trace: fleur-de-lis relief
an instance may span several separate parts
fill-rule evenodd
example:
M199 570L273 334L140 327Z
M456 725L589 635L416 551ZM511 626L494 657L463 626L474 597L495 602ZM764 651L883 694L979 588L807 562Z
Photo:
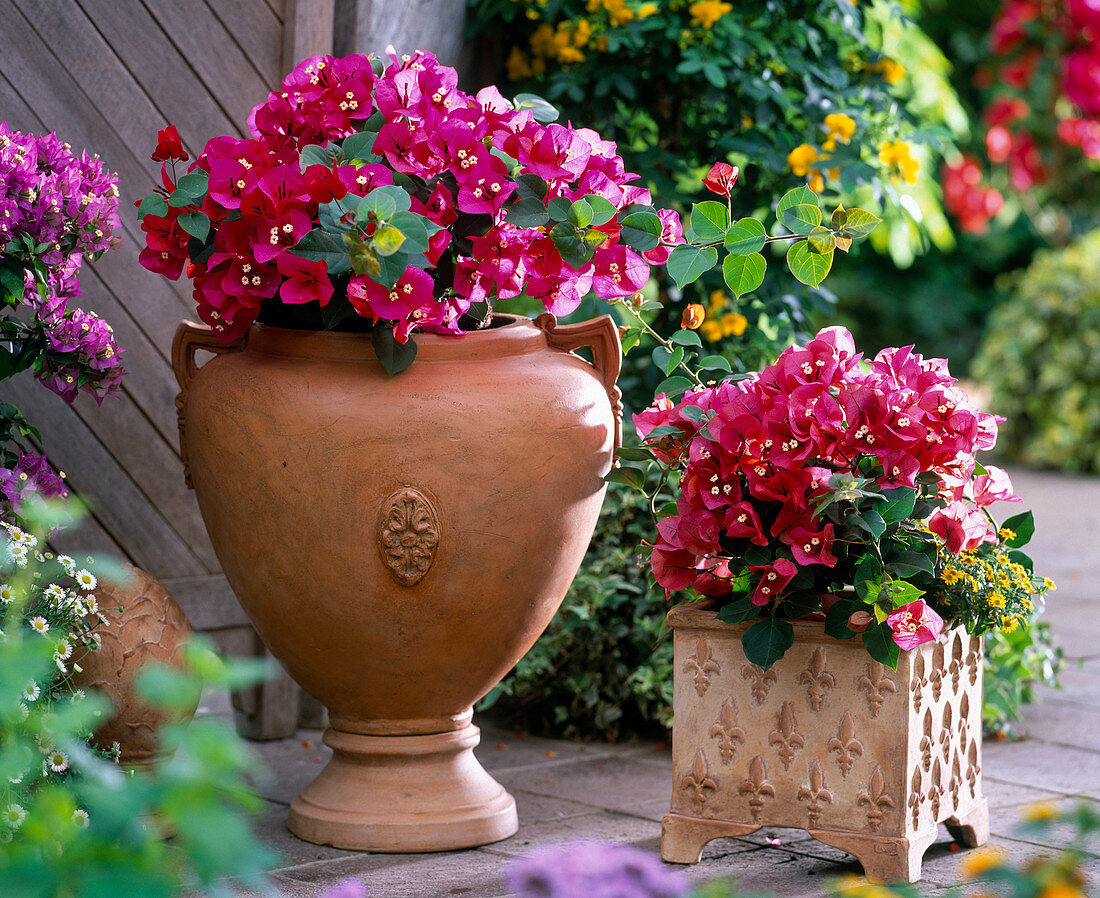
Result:
M696 752L691 773L684 776L681 781L681 789L691 792L691 797L696 813L700 813L706 800L706 790L717 791L717 783L709 774L705 753L701 749Z
M941 746L945 763L947 763L950 756L950 746L952 731L952 717L953 715L951 703L944 704L942 715L942 723L938 739Z
M689 673L694 673L694 684L698 695L703 696L709 687L711 680L711 675L718 675L721 671L721 666L711 655L709 643L705 637L700 637L697 643L695 654L689 657L685 663L683 670Z
M710 737L720 739L718 744L722 764L729 764L733 758L739 743L744 743L746 736L745 732L737 723L737 709L733 698L727 698L721 708L718 722L714 724L710 732Z
M754 821L759 823L759 817L764 804L764 797L775 798L775 791L773 786L767 782L767 765L762 756L758 755L751 760L749 767L749 777L742 782L739 788L739 794L751 796L748 804Z
M933 700L938 701L940 697L945 669L945 655L942 642L937 642L934 647L932 658L932 669L929 675L929 681L932 687Z
M861 691L866 690L868 694L868 703L872 716L876 718L885 700L885 693L896 694L896 683L884 674L884 667L881 663L872 661L867 664L867 674L858 680L857 689Z
M863 746L862 742L854 738L854 720L850 712L845 712L840 722L837 736L830 739L826 747L829 752L837 752L838 756L837 762L845 779L854 764L854 758L863 754Z
M870 780L868 789L860 792L857 798L857 806L867 806L867 815L868 827L872 832L877 830L883 818L886 809L892 809L896 807L894 800L885 790L885 775L880 765L876 765Z
M959 755L955 754L952 765L952 775L949 781L948 786L953 801L954 807L958 808L959 796L963 781L960 764Z
M952 659L948 668L951 675L952 688L956 693L959 687L961 672L965 664L963 653L962 643L960 635L956 633L952 645Z
M931 767L931 756L934 743L931 709L926 709L923 721L923 734L918 745L921 751L921 761L923 769L927 772Z
M914 769L913 776L911 782L911 789L907 804L911 811L912 817L912 825L914 830L919 829L920 811L923 800L922 791L922 776L919 767Z
M928 684L928 680L925 674L925 667L924 654L919 647L915 653L915 658L913 664L913 679L911 685L911 690L913 693L913 706L915 711L919 713L921 708L922 700L923 687Z
M938 757L934 763L925 798L931 802L931 808L933 821L937 821L939 817L941 803L941 799L945 791L944 785L942 781L942 769Z
M965 662L968 669L969 684L975 686L983 656L981 637L971 637L970 642L970 651L966 657Z
M977 738L970 742L968 753L968 761L966 775L966 780L970 789L971 797L977 798L977 784L978 778L981 772L981 768L978 762L978 757Z
M788 770L795 754L795 749L803 749L805 745L804 737L795 731L797 725L793 703L788 701L783 703L780 711L777 715L777 728L770 733L768 744L778 746L777 753L783 765L784 770Z
M824 648L818 645L811 656L808 668L800 673L798 683L809 687L808 694L811 707L814 711L820 710L824 701L827 689L835 688L836 682L834 675L825 669L826 662Z
M961 699L959 717L959 750L962 751L969 741L969 724L970 710L968 694L964 693Z
M759 665L747 664L741 670L741 678L754 680L750 691L756 704L762 705L766 699L771 686L777 682L777 676L773 668L765 672Z
M822 810L822 802L831 803L833 797L831 793L826 787L823 770L820 763L816 760L811 764L809 786L801 786L797 794L797 801L809 801L807 808L809 828L815 828L820 821Z

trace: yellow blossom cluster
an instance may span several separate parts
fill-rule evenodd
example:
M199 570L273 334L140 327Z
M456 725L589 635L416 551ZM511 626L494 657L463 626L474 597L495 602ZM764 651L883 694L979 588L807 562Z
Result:
M892 85L897 83L904 76L906 71L903 65L892 59L885 57L874 65L866 67L868 71L880 73L885 81Z
M895 170L894 181L899 177L907 183L915 183L920 166L920 162L913 157L910 145L906 141L885 141L880 145L879 158L884 165Z
M719 0L698 0L687 7L691 17L691 24L696 27L701 27L705 29L710 29L726 14L732 11L733 7L730 3Z
M834 150L837 142L847 144L855 133L856 123L851 117L843 113L831 113L825 117L823 124L828 133L822 148L828 151Z
M740 336L745 332L748 322L744 315L733 311L723 311L730 301L722 290L715 290L710 294L709 301L704 320L699 327L699 332L707 341L716 342L728 336Z
M1027 619L1034 607L1032 598L1055 587L1049 579L1037 579L1021 564L1011 559L1000 542L995 546L984 544L976 550L962 552L956 556L945 551L941 554L944 564L939 578L944 585L945 598L957 615L968 623L972 632L979 633L998 628L1010 631L1022 620Z

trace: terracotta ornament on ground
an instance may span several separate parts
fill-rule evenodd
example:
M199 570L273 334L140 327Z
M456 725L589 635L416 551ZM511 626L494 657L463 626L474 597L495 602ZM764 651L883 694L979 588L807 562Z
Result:
M745 836L764 826L801 828L819 841L854 854L872 880L917 882L924 852L935 839L941 821L963 845L974 847L988 839L988 811L981 784L982 640L968 636L963 628L945 629L940 638L901 654L896 672L871 659L859 638L843 641L824 635L821 623L795 621L795 645L767 672L747 662L740 641L747 624L725 624L706 606L681 605L668 613L675 641L674 773L671 809L662 822L661 856L668 862L696 863L712 838Z

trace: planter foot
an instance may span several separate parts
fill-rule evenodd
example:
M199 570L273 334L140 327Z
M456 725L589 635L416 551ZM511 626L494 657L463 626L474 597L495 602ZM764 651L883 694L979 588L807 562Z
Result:
M881 883L898 882L916 882L920 879L922 859L927 849L935 840L938 831L934 828L905 838L878 836L871 833L858 833L834 831L808 830L815 840L850 853L859 861L868 880Z
M986 843L990 835L988 805L986 799L982 798L977 805L972 808L965 814L947 819L945 825L952 837L962 845L972 848L980 846Z
M759 829L759 825L737 823L685 816L671 813L662 817L661 856L664 861L672 863L692 864L699 863L704 846L715 838L736 837L747 835Z
M323 740L335 751L332 759L315 780L305 787L291 803L287 826L297 836L306 841L345 849L391 853L439 851L473 847L499 841L513 835L518 827L514 798L482 768L472 753L480 738L478 728L469 724L454 732L408 736L367 736L327 729Z

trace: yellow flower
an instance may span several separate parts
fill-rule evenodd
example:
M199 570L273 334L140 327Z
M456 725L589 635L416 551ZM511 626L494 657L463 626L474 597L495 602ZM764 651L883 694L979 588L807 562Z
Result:
M645 18L651 15L653 15L659 12L659 6L655 3L644 3L637 11L638 18Z
M1032 803L1025 808L1022 817L1023 821L1028 822L1032 822L1047 821L1055 819L1060 816L1058 802L1047 800Z
M884 141L880 147L879 158L884 165L896 168L902 179L907 183L915 183L920 166L919 161L913 158L909 144L904 141Z
M1003 849L990 847L971 850L961 859L959 866L959 875L966 880L978 877L1004 864L1007 858L1007 854Z
M726 305L729 300L728 296L721 290L713 290L709 296L709 307L708 314L712 315Z
M818 193L822 192L824 188L824 181L820 172L816 169L810 169L807 185L813 192Z
M542 23L530 37L530 45L533 53L539 56L550 56L555 55L555 50L554 43L555 33L553 27L547 23Z
M833 113L826 116L824 120L824 125L828 132L830 139L838 140L843 143L848 143L855 132L856 128L855 120L843 113Z
M722 327L720 321L708 317L699 328L699 332L707 341L716 342L722 338Z
M1043 586L1044 590L1048 590L1052 591L1057 589L1056 585L1054 581L1048 578L1043 578Z
M688 7L691 15L691 25L709 29L726 14L732 11L733 6L729 3L718 0L699 0Z
M810 164L818 160L819 156L817 148L811 145L804 143L793 149L789 154L787 158L788 164L793 174L797 176L804 176L809 172Z
M529 62L525 54L517 47L513 47L507 59L506 64L507 77L512 81L517 81L531 76L532 72Z
M1050 885L1039 894L1039 898L1086 898L1086 893L1078 886L1071 883L1061 882Z
M745 332L748 323L746 317L736 312L730 312L723 315L721 319L722 333L723 336L740 336Z
M591 26L588 20L583 18L578 21L573 33L573 41L576 47L584 46L587 42L591 34Z
M906 73L904 66L894 60L888 58L884 58L872 69L881 73L885 81L892 85L897 83Z
M1002 527L998 532L1001 538L1007 541L1014 539L1016 537L1016 533L1010 529L1006 527Z
M587 7L588 11L593 12L601 8L607 11L612 27L629 23L636 17L636 13L631 7L627 6L625 0L598 0L594 3L590 0Z

